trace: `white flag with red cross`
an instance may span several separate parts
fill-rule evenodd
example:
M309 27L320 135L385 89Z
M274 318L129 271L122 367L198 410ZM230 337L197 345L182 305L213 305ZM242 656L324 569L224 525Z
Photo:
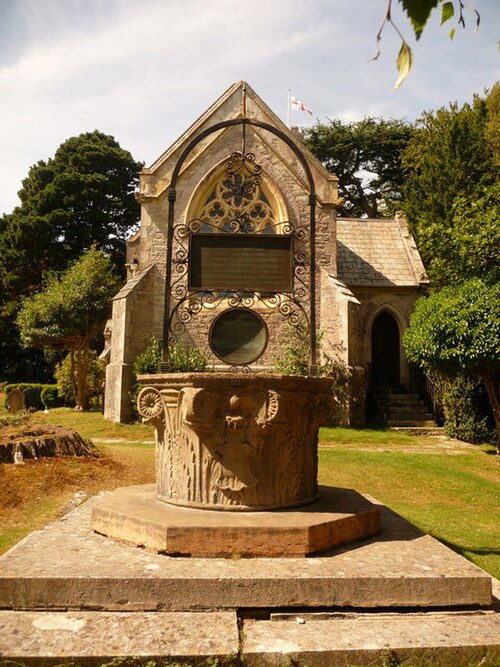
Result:
M312 110L304 105L302 102L292 95L290 98L290 105L292 110L297 111L304 111L308 113L312 116L313 114Z

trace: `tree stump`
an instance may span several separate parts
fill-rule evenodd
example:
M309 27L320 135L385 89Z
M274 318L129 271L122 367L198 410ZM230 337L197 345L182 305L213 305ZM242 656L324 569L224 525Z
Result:
M52 425L25 425L17 428L4 428L0 434L0 463L21 463L26 459L35 459L47 457L66 456L87 456L96 457L100 455L90 440L86 440L74 430Z

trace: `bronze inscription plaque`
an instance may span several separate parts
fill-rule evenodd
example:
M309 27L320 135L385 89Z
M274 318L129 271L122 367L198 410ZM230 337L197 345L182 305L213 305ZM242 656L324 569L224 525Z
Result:
M234 290L243 291L289 292L293 290L292 270L292 240L290 236L272 235L213 234L193 234L190 239L189 284L189 289L199 291L207 290L216 291Z

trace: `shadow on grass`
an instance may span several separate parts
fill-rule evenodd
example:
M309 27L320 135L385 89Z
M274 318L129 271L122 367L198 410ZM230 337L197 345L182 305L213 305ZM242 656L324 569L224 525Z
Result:
M486 547L480 547L466 546L458 545L454 543L444 539L441 537L437 538L439 541L452 550L461 555L465 557L467 553L476 555L481 556L500 556L500 548Z

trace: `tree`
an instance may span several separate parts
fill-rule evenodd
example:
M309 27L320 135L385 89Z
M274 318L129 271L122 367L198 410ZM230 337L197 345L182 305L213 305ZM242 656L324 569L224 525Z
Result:
M486 139L492 152L494 163L498 168L500 165L500 82L496 82L491 89L487 97L486 101L488 113L488 119L486 129Z
M51 349L67 350L70 352L72 380L77 407L84 410L87 406L87 375L92 339L102 331L110 311L111 299L118 289L119 281L114 273L111 261L103 252L93 247L59 277L52 275L46 282L43 291L24 299L17 320L23 345Z
M403 341L408 359L422 367L428 373L438 372L448 377L453 377L461 371L480 378L485 385L492 408L496 426L498 451L500 451L500 283L489 285L476 277L456 286L448 286L426 298L419 299L410 320L410 326L404 334Z
M105 370L106 366L103 360L98 357L97 353L93 350L89 350L87 362L86 387L86 405L93 407L98 406L103 396L103 387L105 379ZM59 400L64 399L66 405L71 405L77 403L75 391L74 362L70 351L65 358L60 362L56 364L54 374L57 385L57 393Z
M441 230L441 251L432 260L432 275L438 279L440 284L457 284L471 277L479 277L489 284L500 281L500 182L482 189L475 198L457 197L453 205L449 228Z
M487 127L491 133L494 127L488 108L488 99L476 96L471 104L466 104L460 107L455 103L433 112L425 112L417 122L417 128L402 156L402 162L407 171L403 188L404 196L404 207L424 262L434 285L444 285L458 273L465 279L473 275L479 275L478 271L468 274L463 271L461 259L472 245L466 239L473 238L480 227L484 238L498 236L495 214L480 222L480 211L493 204L498 189L496 185L498 174L491 145L486 138ZM492 262L480 262L483 269L482 276L489 272L496 260L493 252ZM466 241L461 251L457 251L462 239ZM498 199L495 207L498 213Z
M125 239L139 219L139 205L133 196L142 164L135 162L129 152L122 149L114 138L96 131L69 138L56 151L54 158L39 162L31 168L19 194L21 205L4 217L0 226L0 280L5 300L17 302L21 297L35 292L40 288L45 271L62 271L94 244L109 254L116 266L122 266L125 258Z
M400 207L402 185L405 177L405 171L401 164L401 155L413 135L413 128L410 124L396 120L386 120L368 117L359 122L347 123L337 119L329 120L328 124L318 123L305 131L306 144L327 169L336 174L339 179L339 192L345 202L339 209L339 215L376 217L380 215L393 215L396 209Z
M45 273L64 270L94 244L108 252L116 267L123 268L125 253L125 240L139 219L139 205L133 196L142 164L134 161L129 152L122 149L113 137L95 131L70 138L59 147L52 159L39 162L31 168L20 192L21 205L11 213L0 218L0 374L18 379L28 373L32 377L34 373L41 379L46 379L50 369L39 350L22 351L15 322L21 299L40 290Z

